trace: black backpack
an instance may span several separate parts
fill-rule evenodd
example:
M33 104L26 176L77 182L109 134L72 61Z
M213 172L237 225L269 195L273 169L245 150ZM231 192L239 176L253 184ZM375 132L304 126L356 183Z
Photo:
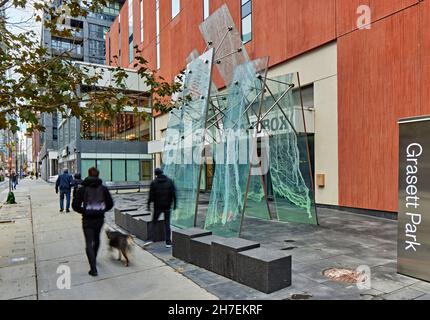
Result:
M105 195L105 191L104 186L100 185L96 187L86 187L83 191L84 195L83 204L83 210L85 215L94 217L103 216L106 211Z

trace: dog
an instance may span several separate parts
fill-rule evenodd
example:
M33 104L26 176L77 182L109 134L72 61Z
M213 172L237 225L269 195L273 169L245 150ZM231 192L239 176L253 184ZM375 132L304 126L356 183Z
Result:
M129 265L129 260L127 255L131 248L132 242L132 238L130 235L126 235L120 232L110 230L106 230L106 234L108 239L109 239L109 243L110 249L114 248L118 250L119 254L118 261L122 261L122 256L124 256L125 260L125 266L128 267Z

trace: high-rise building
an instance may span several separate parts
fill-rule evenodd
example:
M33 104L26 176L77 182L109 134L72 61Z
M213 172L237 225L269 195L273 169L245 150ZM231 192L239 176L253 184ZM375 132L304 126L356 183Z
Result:
M52 35L49 29L42 27L42 45L49 48L52 55L57 55L67 51L73 60L101 64L105 64L105 36L112 22L119 13L123 1L108 1L106 6L99 13L94 13L90 12L87 17L76 17L64 16L63 25L58 27L72 29L72 37L61 37ZM59 168L60 156L58 152L58 148L63 148L66 141L72 136L78 136L80 128L76 119L61 119L57 113L51 114L42 114L40 118L41 124L46 128L45 131L40 133L40 143L41 149L39 155L40 171L43 179L48 180L52 176L58 174ZM63 5L62 0L54 0L53 6L60 7ZM76 131L71 134L63 134L70 130L70 126ZM78 169L72 164L70 170L75 171ZM58 132L62 133L60 138Z

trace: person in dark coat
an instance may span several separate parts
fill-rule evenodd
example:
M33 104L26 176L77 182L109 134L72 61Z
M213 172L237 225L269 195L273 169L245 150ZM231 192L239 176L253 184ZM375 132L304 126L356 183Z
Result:
M82 224L86 245L86 252L90 267L89 275L93 276L98 276L96 259L100 243L100 233L104 223L104 217L106 212L112 209L114 205L112 197L109 191L102 183L102 181L99 177L99 172L95 167L88 169L88 177L82 182L82 187L77 190L76 197L74 197L72 205L73 210L82 214Z
M83 179L82 181L81 175L80 173L76 173L74 176L73 185L73 198L75 198L77 193L78 189L82 187Z
M15 191L16 190L17 182L17 178L18 180L17 174L14 172L12 172L12 177L11 175L12 181L12 187Z
M68 169L64 169L63 174L59 175L56 181L55 190L56 188L56 193L60 192L60 212L64 212L64 199L66 196L66 212L70 212L69 207L70 209L71 195L71 190L73 182L73 180L72 176L68 173Z
M164 213L165 235L166 243L166 247L169 248L171 247L171 233L170 220L172 204L175 211L176 209L177 200L176 195L176 189L173 181L166 176L161 169L157 168L155 172L156 179L151 183L150 187L149 198L147 203L148 211L150 210L150 204L154 202L154 212L152 222L153 225L152 230L155 230L155 226L161 214ZM151 244L154 240L154 235L151 235L149 241L145 244L147 245Z

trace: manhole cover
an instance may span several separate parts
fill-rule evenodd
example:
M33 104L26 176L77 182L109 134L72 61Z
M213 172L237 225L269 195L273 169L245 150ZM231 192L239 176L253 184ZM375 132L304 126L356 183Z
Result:
M359 283L364 282L366 281L366 277L363 273L349 269L345 268L331 268L323 271L323 275L328 278L334 281L342 282L347 283Z

